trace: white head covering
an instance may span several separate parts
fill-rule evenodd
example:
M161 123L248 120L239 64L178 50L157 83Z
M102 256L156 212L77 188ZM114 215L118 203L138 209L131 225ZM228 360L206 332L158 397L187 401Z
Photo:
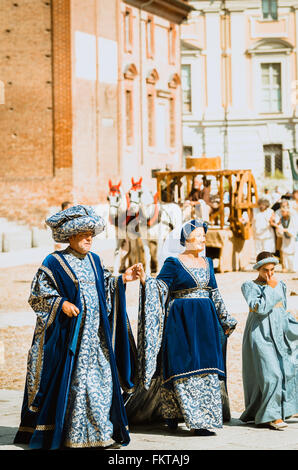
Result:
M201 219L193 219L178 226L171 231L166 238L159 252L158 256L158 260L161 266L167 257L177 257L185 251L185 246L181 243L183 243L183 239L187 239L190 233L195 229L199 227L203 227L206 233L209 224ZM204 250L198 254L200 256L206 256L206 247Z

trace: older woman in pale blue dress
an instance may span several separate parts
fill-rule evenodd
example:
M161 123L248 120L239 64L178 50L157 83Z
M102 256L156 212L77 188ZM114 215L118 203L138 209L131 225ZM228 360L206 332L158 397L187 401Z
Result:
M249 308L249 313L244 331L242 356L243 366L243 382L245 402L245 409L240 418L244 422L253 421L256 425L265 424L272 429L283 430L286 426L285 419L298 412L298 323L292 315L287 311L286 286L283 281L277 281L274 276L274 270L277 260L269 253L263 252L258 255L255 267L260 274L255 281L248 281L243 284L241 289Z

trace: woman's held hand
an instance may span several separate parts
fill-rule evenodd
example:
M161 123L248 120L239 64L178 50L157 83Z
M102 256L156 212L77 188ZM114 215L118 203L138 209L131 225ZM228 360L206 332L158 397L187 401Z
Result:
M136 272L139 279L142 285L144 285L146 280L146 275L142 263L138 263L136 266Z
M146 276L144 270L143 266L140 262L126 269L125 273L122 275L124 283L132 281L140 280L141 283L144 284Z

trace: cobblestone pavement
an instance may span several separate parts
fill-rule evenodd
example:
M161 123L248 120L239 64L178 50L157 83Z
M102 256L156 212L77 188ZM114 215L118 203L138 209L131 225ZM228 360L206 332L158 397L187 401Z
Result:
M162 449L298 449L298 418L292 418L287 429L281 432L242 424L238 419L243 409L243 396L241 372L241 347L243 332L247 315L247 306L239 289L243 281L255 278L255 272L236 272L216 275L219 288L229 311L238 321L237 330L230 336L228 348L228 388L233 419L223 429L218 431L216 436L211 438L199 438L191 436L184 425L180 424L178 433L170 436L161 424L144 427L139 426L131 429L132 440L129 446L123 450ZM39 265L36 261L22 266L8 266L0 269L0 436L0 449L9 449L16 448L22 450L21 446L12 446L12 440L18 426L26 368L27 353L32 341L32 335L35 323L35 315L27 303L31 281ZM288 289L288 309L298 318L298 275L277 273L278 277L286 281ZM134 333L136 333L137 317L138 281L127 285L127 308Z

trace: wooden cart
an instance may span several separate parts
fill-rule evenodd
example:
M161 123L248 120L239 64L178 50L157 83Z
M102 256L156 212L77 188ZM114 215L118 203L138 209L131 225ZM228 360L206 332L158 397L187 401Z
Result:
M157 189L159 200L166 202L174 202L183 207L192 188L194 177L200 175L211 182L211 194L216 202L211 207L209 219L209 229L207 233L206 246L210 248L220 248L219 261L219 272L242 269L246 261L241 262L241 255L247 260L251 255L243 256L246 251L245 242L252 240L252 232L253 210L257 205L258 197L256 183L251 170L210 170L186 169L177 171L157 171L155 175L157 182Z

